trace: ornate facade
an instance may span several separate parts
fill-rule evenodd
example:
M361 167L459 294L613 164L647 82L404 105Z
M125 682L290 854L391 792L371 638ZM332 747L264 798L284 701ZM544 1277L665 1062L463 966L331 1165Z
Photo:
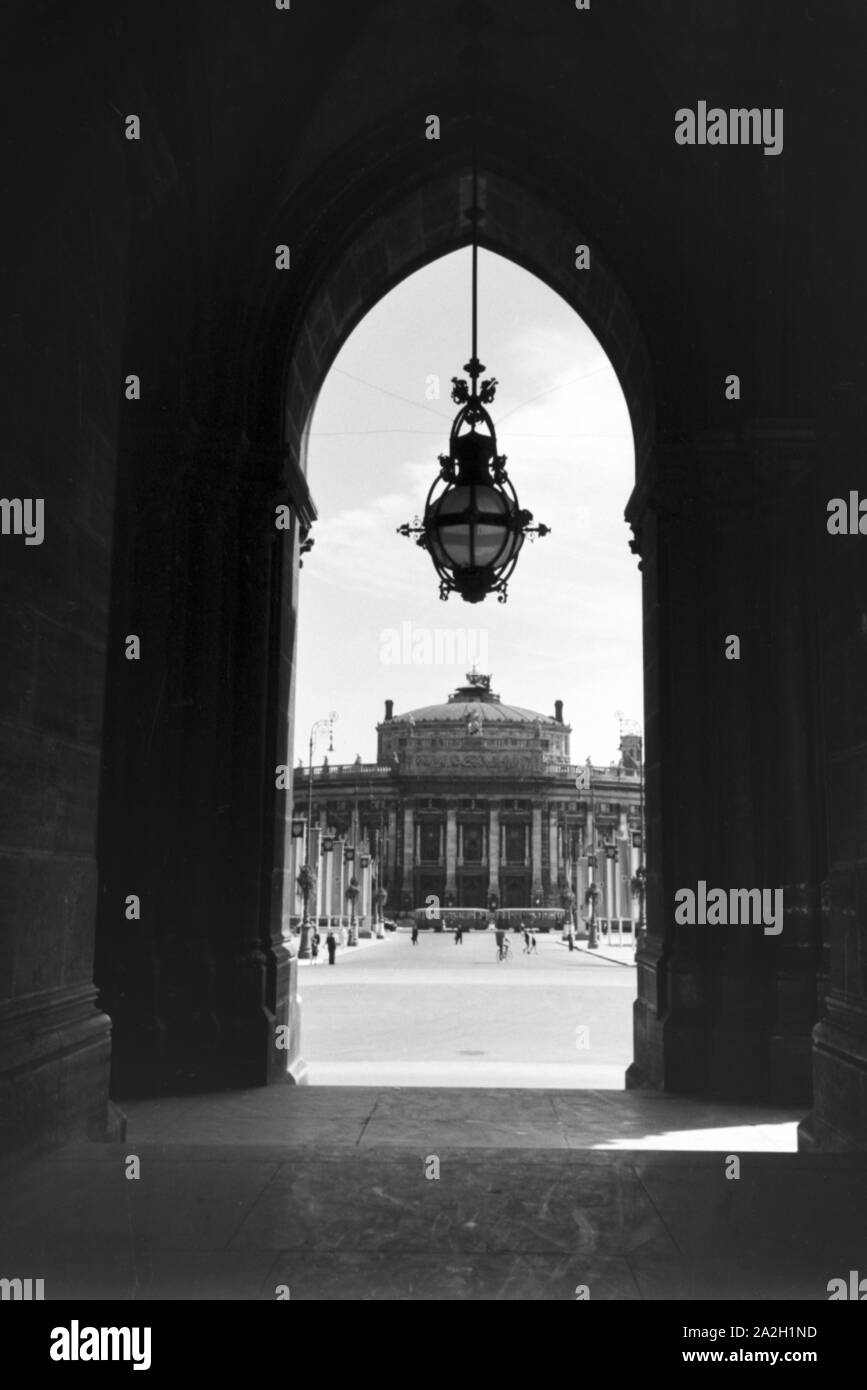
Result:
M564 722L562 701L555 701L553 716L505 704L490 688L490 677L474 673L445 702L396 715L389 699L379 728L377 763L314 767L311 861L322 864L317 905L320 913L341 912L331 883L349 848L358 863L370 858L371 879L388 888L387 913L408 912L433 896L446 907L561 907L573 896L580 916L591 879L598 885L597 916L630 921L637 911L630 883L639 864L642 805L641 740L637 735L622 736L620 762L607 767L572 764L570 757L570 726ZM298 866L304 861L308 775L301 767L295 771L294 844Z

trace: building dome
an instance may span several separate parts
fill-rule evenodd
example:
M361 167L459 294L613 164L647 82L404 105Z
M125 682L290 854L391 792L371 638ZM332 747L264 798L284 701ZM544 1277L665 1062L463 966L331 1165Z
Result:
M394 724L444 723L448 724L465 723L473 716L478 716L485 722L519 724L546 725L563 729L562 718L515 706L503 704L499 695L490 690L490 676L472 672L467 675L468 684L455 690L444 703L429 705L389 717ZM562 703L558 702L558 708L562 715Z
M386 702L385 720L378 726L380 763L397 762L407 771L426 772L453 770L460 764L466 769L508 770L525 773L540 772L551 762L569 762L569 728L562 720L562 701L556 701L553 715L503 703L490 687L491 677L473 671L467 675L467 684L455 690L446 701L394 715L392 701Z

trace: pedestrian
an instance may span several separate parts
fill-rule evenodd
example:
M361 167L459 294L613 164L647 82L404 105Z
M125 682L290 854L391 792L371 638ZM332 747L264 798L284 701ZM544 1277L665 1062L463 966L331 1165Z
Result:
M529 955L530 949L530 934L526 927L523 928L524 948L524 953Z
M326 940L326 945L328 953L329 965L333 966L335 963L335 958L337 946L337 942L332 930L330 928Z
M501 927L495 927L495 936L497 947L497 959L501 961L504 957L504 944L506 940L506 935L505 930Z
M419 931L417 923L414 923L412 928L411 937L411 941L414 947L417 944Z
M462 944L463 931L462 924L459 920L455 925L454 938L454 944Z
M530 936L530 942L528 954L537 954L537 942L536 937L534 932Z
M318 961L320 941L321 939L319 933L314 931L311 942L311 953L313 964L316 965Z

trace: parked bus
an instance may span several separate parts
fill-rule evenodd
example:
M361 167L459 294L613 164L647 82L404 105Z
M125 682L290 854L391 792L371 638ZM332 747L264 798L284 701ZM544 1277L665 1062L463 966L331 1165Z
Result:
M432 916L433 908L415 908L414 921L420 930L429 929L439 932L452 931L460 923L465 931L484 930L493 918L496 927L511 931L520 931L522 919L528 930L545 933L555 930L561 931L568 915L567 908L498 908L494 912L478 908L451 908L441 907L436 915Z
M438 932L453 931L459 922L465 931L474 930L485 930L493 915L490 911L478 908L446 908L442 907L437 915L431 916L432 908L416 908L414 914L414 920L419 929L431 929Z
M568 915L566 908L498 908L495 914L496 926L511 931L520 931L522 922L525 928L532 932L547 933L552 930L561 931Z

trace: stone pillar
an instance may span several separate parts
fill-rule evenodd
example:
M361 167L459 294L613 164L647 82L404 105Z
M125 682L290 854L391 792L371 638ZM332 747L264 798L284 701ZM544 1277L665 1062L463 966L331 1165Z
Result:
M657 450L658 475L652 504L645 490L638 528L643 559L645 652L654 656L645 673L648 936L639 956L639 996L635 1008L635 1060L626 1083L732 1098L790 1102L809 1097L808 1041L815 1015L816 945L820 929L815 908L821 817L815 762L816 705L809 653L814 644L805 481L809 468L803 440L796 431L749 429L743 436L707 436L693 446ZM710 886L784 888L787 910L782 938L767 937L761 925L704 927L674 924L674 893L703 879ZM741 639L741 660L726 660L727 636ZM640 510L643 489L639 486L628 511Z
M340 902L340 863L342 859L342 849L338 840L332 836L333 844L332 849L326 854L326 859L328 882L328 914L333 924L339 925L339 921L341 909Z
M326 835L327 825L326 812L323 807L318 814L318 823L315 827L313 838L315 846L315 863L317 874L317 915L327 916L329 912L328 881L329 858L322 855L322 842ZM314 818L317 811L314 806Z
M415 864L414 849L415 832L414 825L414 809L411 803L404 803L403 820L402 892L411 901L411 905L415 905L414 865Z
M576 930L584 934L587 930L587 925L584 919L584 914L589 913L589 907L585 900L585 895L590 883L590 871L588 867L586 857L581 857L576 861L575 870L574 889L576 900L575 908L576 914Z
M631 919L632 913L632 901L630 885L631 873L631 857L630 842L628 838L623 838L618 841L617 850L616 870L618 890L618 915L623 918Z
M397 852L397 839L398 815L396 802L388 806L387 818L386 873L387 880L389 887L389 901L388 905L389 909L385 914L390 916L400 906L392 900L392 895L395 891L398 861Z
M106 874L98 931L96 977L113 1021L113 1089L119 1097L152 1093L196 1078L209 1085L224 1045L217 1016L212 914L221 900L224 884L206 869L222 830L212 811L225 787L224 768L214 753L225 728L226 688L213 683L226 626L230 628L234 604L221 616L220 599L232 585L236 545L226 499L240 463L240 438L223 449L205 447L194 420L138 414L139 437L125 455L130 491L126 511L138 527L125 536L118 555L114 588L117 625L140 635L149 659L132 665L138 679L132 690L109 678L105 738L108 751L104 773L102 851ZM142 900L142 920L134 932L119 932L110 912L113 898L125 880ZM207 481L220 473L208 527L201 523ZM182 615L196 610L197 622L188 627Z
M619 842L617 846L617 858L615 862L616 902L616 915L622 919L631 915L629 905L631 900L629 888L630 842L627 808L621 806L619 810Z
M549 906L560 906L559 879L559 871L560 863L558 851L558 845L559 839L557 818L555 808L552 804L549 808L548 838L549 848L549 858L548 869L549 873L548 896Z
M542 868L542 807L540 803L534 801L532 809L531 854L532 877L531 898L534 902L537 896L543 897Z
M867 1151L867 847L863 830L867 820L867 640L867 540L862 536L831 536L817 518L814 535L819 581L820 650L823 696L822 735L825 769L828 860L823 888L824 960L819 979L819 1021L812 1034L813 1110L799 1132L800 1147L830 1150ZM851 488L864 491L860 462L863 452L862 395L856 382L835 390L823 434L826 440L819 463L821 483L813 496L817 517L824 518L830 498L848 499Z
M253 451L240 431L189 423L163 442L145 433L124 466L133 476L129 509L137 530L123 540L119 562L127 571L115 583L120 622L141 633L146 655L134 693L110 688L103 822L107 871L141 884L143 930L121 937L106 917L97 966L101 987L112 1001L116 1094L125 1095L301 1078L294 944L285 927L295 896L289 873L292 790L276 772L289 766L299 515L315 515L302 477L296 486L285 473L283 456ZM292 498L292 528L280 532L274 526L274 498Z
M342 837L335 842L335 891L337 911L342 929L348 912L348 906L345 896L345 888L348 881L347 867L344 860L345 838Z
M456 870L457 852L457 832L456 809L455 804L450 802L447 806L446 833L446 882L445 891L447 896L451 895L457 900Z
M322 887L321 862L320 857L321 841L318 826L314 825L310 839L311 844L310 863L316 876L314 889L310 899L309 913L315 922L320 910L319 904ZM297 889L297 873L305 859L302 848L303 842L300 838L294 841L293 872L293 882L295 886L295 895L294 902L298 917L303 916L303 900Z
M488 890L489 896L494 895L499 903L500 897L500 880L499 875L501 859L501 844L499 815L500 809L500 803L492 800L489 805L488 865L489 869L489 883Z

